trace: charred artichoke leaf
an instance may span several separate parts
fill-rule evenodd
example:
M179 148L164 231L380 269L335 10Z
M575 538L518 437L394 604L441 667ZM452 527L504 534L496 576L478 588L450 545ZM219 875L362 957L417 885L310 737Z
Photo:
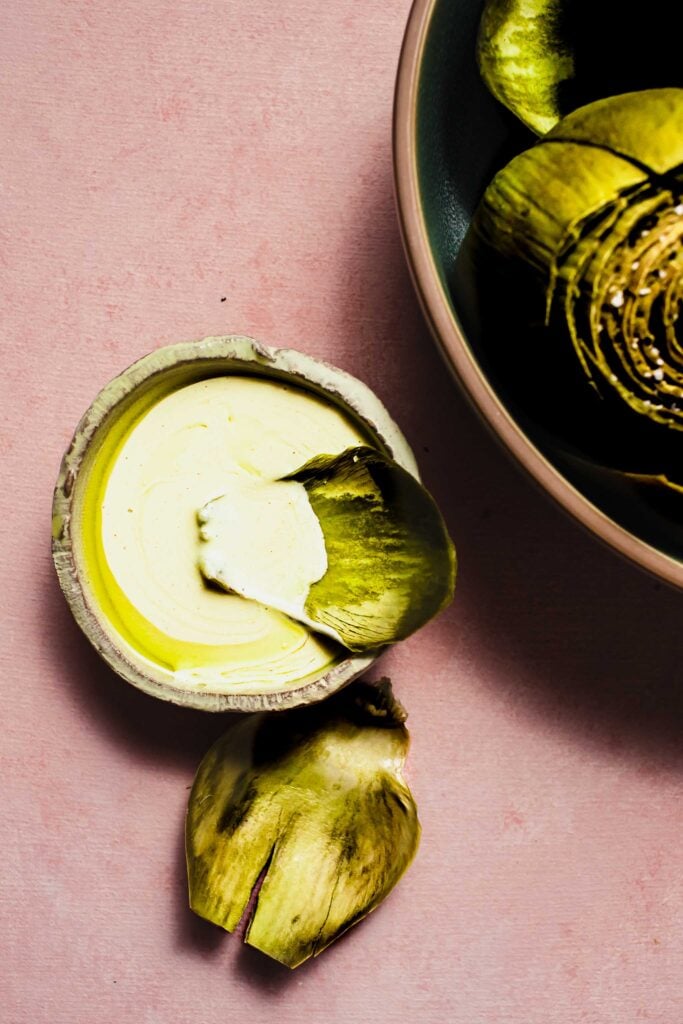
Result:
M270 509L281 507L280 493L299 487L307 508L297 499L297 513L290 520L298 533L293 538L288 530L262 527L257 504L248 516L235 511L236 490L209 503L199 513L201 541L199 567L204 577L248 598L260 601L335 639L352 651L360 651L404 639L438 613L452 598L455 578L455 551L440 513L432 497L412 475L376 449L360 446L336 455L319 455L282 480L267 483ZM306 550L319 552L315 557L302 557Z
M478 308L484 311L496 296L499 307L515 300L519 326L504 370L526 406L542 408L537 385L525 387L513 378L540 377L545 388L566 392L568 399L562 411L571 435L571 419L600 447L604 425L615 438L623 426L622 444L639 444L638 471L645 464L639 456L648 450L659 454L652 464L654 475L665 473L676 454L662 455L673 442L670 432L683 430L683 341L678 324L683 282L683 89L663 89L600 100L566 117L552 132L498 173L481 202L464 246L456 288L462 293L469 286L478 297ZM584 394L586 381L591 384L602 408ZM669 437L642 431L651 428L669 428ZM578 389L568 381L575 373Z
M551 129L561 117L560 86L574 74L574 63L571 49L562 31L563 0L488 0L483 12L477 40L477 58L482 76L491 93L537 134L542 135Z
M378 684L356 683L319 705L275 715L254 715L233 727L209 750L199 767L190 796L186 824L186 845L190 906L199 915L231 932L239 924L260 878L262 882L245 937L247 943L292 968L318 953L383 901L409 865L418 847L420 830L415 803L401 775L409 744L404 711L394 697L387 679Z

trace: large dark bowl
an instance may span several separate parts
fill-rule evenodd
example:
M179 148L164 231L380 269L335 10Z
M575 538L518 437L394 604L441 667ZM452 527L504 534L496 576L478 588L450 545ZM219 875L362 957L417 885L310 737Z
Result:
M515 154L530 145L535 138L491 97L480 80L475 61L475 40L483 0L415 0L405 35L397 79L394 122L394 167L400 220L407 257L424 313L445 359L470 400L497 437L529 475L571 515L604 542L635 563L673 585L683 588L683 526L648 503L634 487L567 460L532 423L512 414L502 387L494 387L483 367L477 339L465 337L449 282L464 234L477 203L493 174Z

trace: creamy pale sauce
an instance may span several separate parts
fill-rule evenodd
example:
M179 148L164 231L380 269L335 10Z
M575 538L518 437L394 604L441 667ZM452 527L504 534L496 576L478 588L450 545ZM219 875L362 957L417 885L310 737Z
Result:
M204 505L236 488L244 491L292 472L318 453L332 454L368 441L350 420L331 405L302 390L257 378L226 376L193 383L166 394L134 420L108 457L110 462L95 474L86 501L100 502L98 536L86 547L97 561L107 608L124 641L139 654L169 669L178 684L221 692L284 688L324 669L340 657L340 649L291 619L256 602L208 586L198 569L199 539L197 513ZM252 507L253 521L242 535L255 542L273 528L278 515L263 514L262 532Z
M283 480L268 481L239 472L225 477L225 494L204 505L197 513L200 539L198 564L204 579L216 582L225 589L281 611L298 621L306 621L305 604L311 585L322 578L328 566L324 535L320 523L311 506L305 487L300 482Z

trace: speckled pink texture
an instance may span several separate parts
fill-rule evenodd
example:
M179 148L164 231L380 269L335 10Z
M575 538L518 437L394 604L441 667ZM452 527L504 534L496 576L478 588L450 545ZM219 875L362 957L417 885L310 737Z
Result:
M418 311L403 260L393 209L390 140L392 86L408 0L117 0L9 0L0 8L2 57L0 446L2 758L0 1016L10 1024L211 1024L447 1022L451 1024L679 1024L683 1018L682 598L623 563L570 523L510 465L462 402L432 346ZM461 557L457 599L447 613L383 660L410 714L413 742L409 769L425 829L418 859L386 904L319 959L290 974L186 910L181 821L195 766L226 720L155 703L119 681L99 662L72 622L53 575L48 545L51 492L62 452L82 411L107 379L155 345L235 330L326 358L365 379L385 401L412 441L426 480L444 509Z

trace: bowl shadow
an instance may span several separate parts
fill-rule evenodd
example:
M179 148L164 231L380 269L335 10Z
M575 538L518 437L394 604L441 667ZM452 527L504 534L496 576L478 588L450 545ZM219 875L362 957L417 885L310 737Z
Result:
M87 715L108 741L120 745L133 760L143 765L164 763L180 770L193 772L207 749L238 716L230 713L210 713L181 707L149 696L118 677L99 656L73 619L58 585L55 574L51 573L50 585L44 589L42 599L46 604L44 620L51 625L43 637L51 662L64 686L70 690L81 714Z

